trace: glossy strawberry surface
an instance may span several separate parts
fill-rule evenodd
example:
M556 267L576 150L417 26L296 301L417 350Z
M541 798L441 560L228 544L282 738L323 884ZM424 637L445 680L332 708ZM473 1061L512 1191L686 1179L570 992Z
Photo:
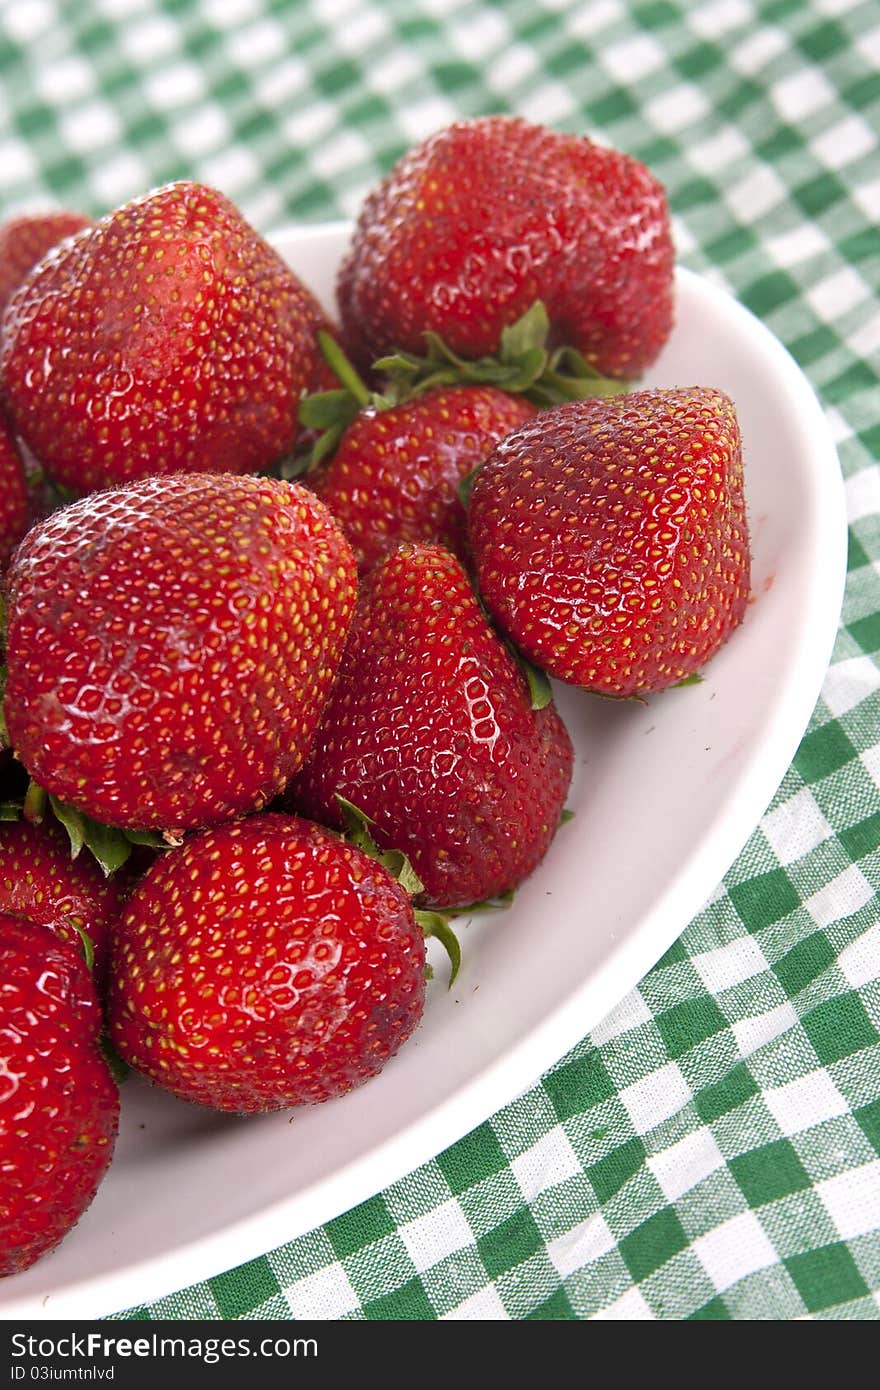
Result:
M95 987L81 956L44 927L0 913L0 1237L0 1275L19 1273L58 1244L89 1206L113 1155L119 1112L117 1088L97 1044L101 1017Z
M743 619L750 589L750 558L740 429L732 401L716 389L697 387L637 392L609 399L578 402L549 411L505 439L477 475L470 498L469 529L481 593L493 618L531 660L557 678L606 695L624 697L662 689L697 673Z
M24 820L0 822L0 912L23 917L47 927L82 955L84 949L80 932L86 932L94 951L94 975L99 982L104 979L109 953L109 937L121 907L121 894L113 877L107 877L90 854L84 850L73 860L68 835L50 819L35 827Z
M481 462L501 439L536 412L525 398L512 396L491 387L461 387L428 391L403 404L384 410L366 409L350 424L328 464L312 478L312 485L336 516L352 545L360 569L365 572L403 541L437 541L463 557L466 553L466 517L456 490L461 479Z
M9 571L5 715L12 743L31 775L50 792L101 822L129 828L181 829L203 826L263 806L301 765L335 675L354 604L356 573L349 546L325 505L304 488L274 480L226 475L179 475L142 481L82 499L47 518L28 534Z
M26 531L30 517L30 504L25 473L22 460L7 426L0 416L0 574L4 570L16 545Z
M339 280L339 301L347 347L364 365L393 348L422 351L424 330L434 330L456 352L472 358L497 351L501 332L540 298L548 308L555 340L575 347L605 375L634 378L654 359L670 332L673 309L673 251L665 193L641 162L579 136L560 134L517 118L491 116L453 124L408 152L365 201Z
M120 1053L141 1072L184 1099L222 1110L246 1113L316 1103L340 1095L379 1072L420 1021L424 1002L425 944L406 893L383 867L333 833L295 817L265 814L202 833L155 862L131 897L117 937L109 1012L113 1040Z
M9 299L40 259L64 239L90 225L89 219L76 212L59 211L40 214L18 216L0 226L0 316Z
M315 334L326 321L315 299L223 195L198 183L176 183L137 198L63 244L45 259L11 300L3 320L0 365L6 402L17 429L51 476L77 493L158 473L211 471L252 472L268 466L293 445L300 394L313 388L320 373Z
M338 823L338 792L374 820L372 832L380 846L405 850L425 887L425 900L439 907L464 904L511 890L539 864L557 827L572 771L571 742L554 707L532 710L526 681L516 662L488 624L459 561L437 545L405 545L383 561L368 580L336 685L306 766L287 791L290 804L327 823Z

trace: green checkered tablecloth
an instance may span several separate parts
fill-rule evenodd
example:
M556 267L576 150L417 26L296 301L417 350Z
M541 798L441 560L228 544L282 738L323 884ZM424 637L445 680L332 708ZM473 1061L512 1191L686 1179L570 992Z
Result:
M119 1316L418 1319L877 1318L880 1314L880 671L880 314L880 7L872 0L652 0L626 5L615 0L202 0L0 0L0 184L3 216L52 201L96 214L161 181L191 175L223 188L261 229L354 213L366 189L410 143L456 117L503 110L595 135L645 160L668 187L681 261L735 292L792 351L826 407L845 472L850 524L849 581L833 661L809 729L774 801L717 892L665 957L597 1029L523 1096L414 1173L322 1228L197 1286Z

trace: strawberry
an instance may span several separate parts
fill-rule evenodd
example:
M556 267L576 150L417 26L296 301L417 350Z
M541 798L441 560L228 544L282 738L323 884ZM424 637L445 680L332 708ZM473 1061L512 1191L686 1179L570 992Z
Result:
M91 858L81 855L73 860L67 838L51 820L37 826L20 821L0 821L0 914L11 914L48 927L61 939L81 950L81 931L87 935L94 953L94 975L99 982L104 979L109 951L109 938L122 903L116 882L105 875Z
M27 530L30 517L30 504L25 473L22 460L8 429L0 416L0 575L5 570L15 546Z
M339 794L375 822L370 828L378 845L406 852L424 886L424 899L437 906L457 906L508 892L539 864L557 827L572 770L571 742L553 706L533 710L526 679L512 655L489 627L459 560L437 545L404 545L382 562L368 579L337 682L306 766L287 791L290 806L330 824L340 824Z
M749 594L750 561L740 432L734 405L724 393L707 387L634 392L626 396L565 404L526 424L501 443L475 477L470 498L469 531L481 593L491 615L529 659L559 679L605 695L625 697L657 691L694 676L742 620Z
M462 478L480 463L504 436L535 413L535 407L523 398L512 396L492 387L468 386L430 391L382 411L368 406L348 425L332 456L309 482L332 511L352 545L359 568L365 572L403 541L437 541L464 557L466 553L466 520L456 489Z
M19 216L0 226L0 317L8 301L31 270L44 255L62 241L90 224L88 219L77 213L64 211L43 214Z
M203 826L261 807L280 791L307 751L339 662L354 603L356 574L349 546L325 506L303 487L267 478L180 474L143 481L81 499L37 524L16 552L8 582L6 719L10 740L33 778L52 795L98 821L127 829L172 831Z
M406 892L382 865L329 831L293 816L265 814L203 832L156 860L131 897L117 936L109 1008L110 1035L121 1056L153 1081L187 1100L229 1112L249 1113L320 1102L342 1094L379 1072L419 1023L424 1003L425 945Z
M58 1244L90 1204L110 1162L115 1142L119 1109L117 1088L97 1044L101 1015L95 987L82 957L42 926L4 914L0 916L0 1014L2 1018L2 1079L0 1083L0 1276L20 1272Z
M451 350L470 358L497 351L502 330L539 299L546 305L556 341L572 345L605 376L635 378L654 360L670 332L673 310L673 249L664 190L639 161L578 136L560 134L517 118L491 116L453 124L408 152L366 200L339 277L339 301L346 346L363 365L393 348L419 352L425 330L439 334Z
M314 386L321 372L314 334L325 318L315 299L224 196L198 183L169 184L129 203L49 253L12 298L4 316L0 365L7 404L16 428L54 480L77 492L173 471L246 473L263 469L291 447L296 429L298 396Z

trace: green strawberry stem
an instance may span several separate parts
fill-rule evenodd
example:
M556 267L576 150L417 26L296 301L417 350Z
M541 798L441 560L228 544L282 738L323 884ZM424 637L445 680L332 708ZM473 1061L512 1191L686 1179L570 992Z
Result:
M342 385L355 399L360 407L365 407L371 404L371 393L353 365L339 344L330 333L323 329L318 332L318 341L323 358Z
M539 299L518 320L503 330L497 355L471 359L460 357L434 332L424 332L427 350L424 356L401 351L379 359L373 368L389 378L395 399L409 398L430 389L468 384L491 385L511 393L523 395L541 408L594 396L608 396L626 392L626 381L603 377L571 346L549 349L550 321L544 305Z
M432 937L438 940L446 952L450 962L450 975L447 987L451 988L459 972L461 964L461 949L459 941L451 927L447 916L435 911L416 909L414 913L415 920L426 937Z

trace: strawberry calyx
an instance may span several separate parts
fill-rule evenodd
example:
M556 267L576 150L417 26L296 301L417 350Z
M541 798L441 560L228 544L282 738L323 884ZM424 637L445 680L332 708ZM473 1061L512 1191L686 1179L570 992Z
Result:
M629 388L626 381L602 376L574 347L562 345L552 349L548 346L550 320L545 305L538 299L518 320L503 329L497 355L470 359L459 356L435 332L425 331L427 350L424 356L406 352L398 352L379 359L373 369L388 378L394 395L410 397L434 388L464 385L490 385L512 394L522 394L541 409L588 397L622 394Z
M317 337L322 356L340 383L340 387L304 395L299 402L299 423L308 430L316 432L317 437L309 450L296 452L282 461L278 467L279 476L288 481L310 472L335 450L346 430L362 410L383 410L399 402L394 397L370 391L339 344L327 330L318 330Z
M7 802L0 804L0 820L16 820L21 818L37 826L51 814L66 830L70 843L71 859L76 859L84 848L89 850L108 877L126 863L136 845L145 845L157 849L168 848L180 838L156 832L122 829L97 822L75 807L58 799L31 778L23 798L20 802Z

